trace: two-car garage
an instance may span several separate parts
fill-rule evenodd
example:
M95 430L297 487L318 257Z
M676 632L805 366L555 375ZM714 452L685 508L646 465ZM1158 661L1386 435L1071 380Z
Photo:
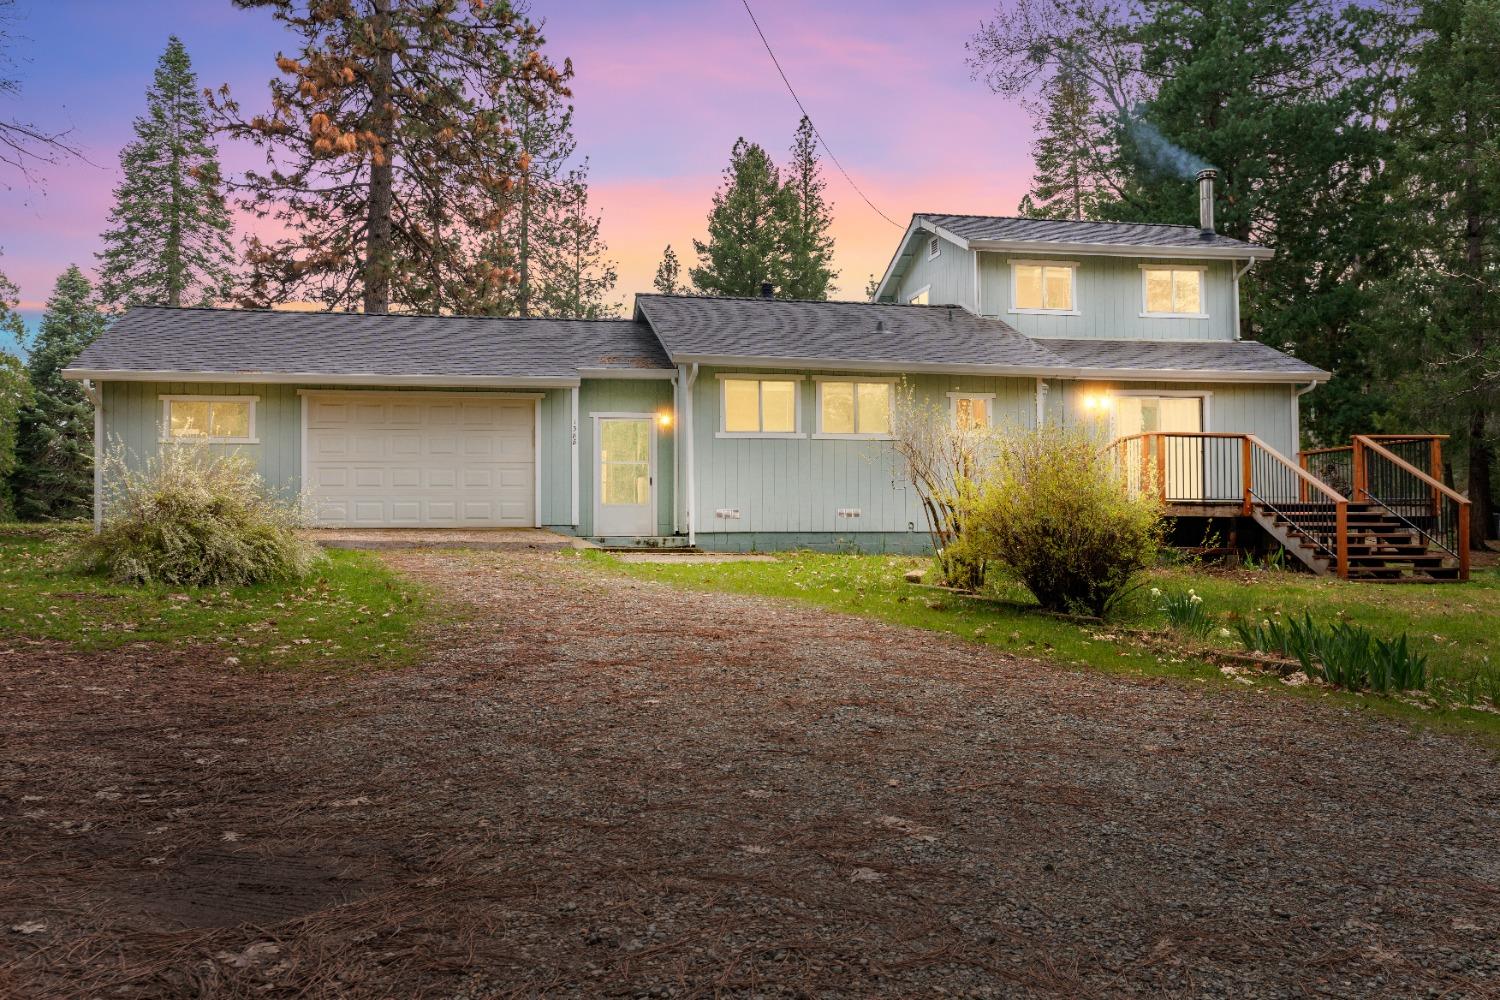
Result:
M537 525L537 395L499 393L308 391L302 394L303 452L302 478L315 523L330 527L527 527Z

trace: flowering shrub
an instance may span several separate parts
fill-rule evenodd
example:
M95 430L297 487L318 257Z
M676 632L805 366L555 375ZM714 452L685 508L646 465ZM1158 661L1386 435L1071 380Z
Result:
M1147 491L1127 492L1111 457L1101 452L1096 439L1076 430L1049 427L1009 432L996 436L992 455L972 480L960 483L954 500L964 530L952 547L969 559L1004 563L1046 609L1102 616L1129 587L1138 573L1154 561L1162 539L1161 500Z

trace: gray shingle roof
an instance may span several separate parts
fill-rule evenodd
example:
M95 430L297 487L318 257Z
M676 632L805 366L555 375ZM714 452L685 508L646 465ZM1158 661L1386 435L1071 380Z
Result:
M1079 339L1039 338L1038 342L1068 366L1081 369L1123 371L1222 372L1279 376L1299 375L1309 378L1326 376L1327 372L1257 341L1119 341Z
M89 371L153 371L234 374L320 374L332 376L370 376L462 378L494 377L574 379L580 368L669 369L671 364L646 324L623 320L601 321L203 309L131 308L70 366Z
M1217 233L1206 233L1195 226L1036 219L1014 217L928 213L919 213L915 216L971 241L1068 243L1182 250L1210 249L1214 251L1264 249Z
M690 296L637 295L637 311L647 319L673 358L782 359L935 367L950 366L995 366L1030 370L1056 368L1060 362L1044 348L1000 320L979 317L957 307Z

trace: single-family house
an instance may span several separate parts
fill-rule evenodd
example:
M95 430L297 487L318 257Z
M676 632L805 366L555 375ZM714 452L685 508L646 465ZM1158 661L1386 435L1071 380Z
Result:
M889 438L897 387L983 425L1087 422L1123 444L1127 464L1160 454L1174 499L1251 515L1251 463L1297 455L1299 397L1330 375L1260 343L1239 339L1239 279L1271 251L1213 233L1211 178L1205 178L1201 226L1161 226L925 214L915 215L871 303L641 294L629 319L595 321L169 308L131 308L66 373L86 382L96 402L98 448L119 448L135 462L173 441L196 441L244 453L273 488L304 497L312 521L333 528L456 528L532 526L623 544L687 545L726 550L804 547L916 552L928 546L922 510ZM1332 542L1308 555L1335 564ZM1264 489L1253 511L1273 520Z

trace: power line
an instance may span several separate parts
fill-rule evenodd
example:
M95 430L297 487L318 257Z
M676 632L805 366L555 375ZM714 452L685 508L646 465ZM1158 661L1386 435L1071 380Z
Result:
M871 209L884 220L899 229L906 229L904 225L895 221L878 208L859 186L841 163L817 127L788 78L751 8L748 0L741 1L772 62L791 96L804 117L808 120L816 137L824 150L848 183Z

